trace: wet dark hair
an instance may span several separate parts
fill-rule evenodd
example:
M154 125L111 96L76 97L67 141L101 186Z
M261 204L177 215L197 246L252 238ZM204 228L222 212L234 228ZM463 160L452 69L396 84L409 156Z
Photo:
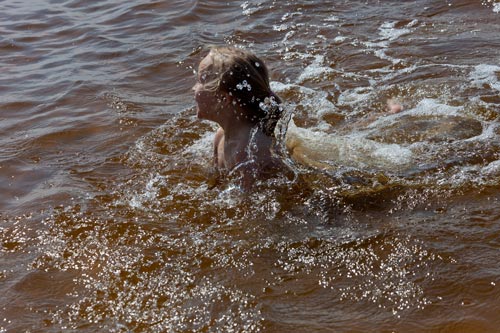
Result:
M223 47L211 47L209 54L213 63L206 70L205 81L205 85L207 89L212 90L217 94L226 93L230 96L234 104L239 106L239 110L243 111L236 116L246 119L260 128L267 136L274 136L274 131L277 122L280 118L282 113L281 100L270 88L268 69L262 60L252 53L238 48L225 46Z

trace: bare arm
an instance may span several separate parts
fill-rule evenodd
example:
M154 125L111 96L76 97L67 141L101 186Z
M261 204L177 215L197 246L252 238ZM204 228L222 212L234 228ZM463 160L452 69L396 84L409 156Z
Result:
M220 127L215 134L214 143L214 163L215 167L220 168L224 168L225 166L224 145L224 130Z

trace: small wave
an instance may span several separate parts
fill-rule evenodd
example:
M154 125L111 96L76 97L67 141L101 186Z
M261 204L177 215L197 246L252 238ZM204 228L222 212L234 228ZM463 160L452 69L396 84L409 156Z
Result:
M329 114L336 110L336 106L328 98L328 93L323 91L319 91L296 84L286 84L274 81L271 84L271 88L277 93L297 101L294 101L298 104L290 106L296 109L294 114L297 114L300 108L305 117L312 119L320 120L324 115ZM321 129L325 130L325 124L322 122L316 125Z
M306 67L300 75L297 80L298 83L301 83L307 80L313 79L317 79L322 77L335 72L331 67L324 66L325 58L323 55L316 55L314 61L310 65Z
M385 144L366 139L353 133L346 136L329 135L325 133L313 131L295 126L292 120L289 124L287 135L287 145L293 157L303 164L324 169L337 168L341 165L345 167L374 168L379 168L389 171L398 170L408 166L411 162L412 158L412 154L410 150L399 145L395 144Z
M500 160L497 160L490 163L482 169L482 173L489 176L500 176Z
M437 99L425 98L421 100L415 108L407 111L406 114L412 115L423 116L440 116L444 115L449 116L454 116L458 115L461 108L441 103Z
M414 27L418 22L418 20L413 20L404 27L400 28L396 26L398 22L386 22L381 25L379 29L379 33L383 40L393 41L404 35L409 34L411 31L410 27Z
M373 50L374 54L381 59L390 61L394 64L397 64L401 62L401 60L388 55L386 51L391 43L397 40L402 36L410 34L414 30L413 28L417 26L419 22L418 20L414 20L408 23L403 24L397 21L389 22L385 22L378 28L380 39L377 41L371 41L363 43L369 48Z
M499 79L500 71L500 66L484 64L481 64L474 67L474 70L470 74L471 84L479 88L486 88L490 87L496 91L500 91L500 83Z
M247 16L251 16L253 14L257 12L261 9L261 4L257 4L256 7L253 7L251 3L249 1L245 1L241 6L243 15Z

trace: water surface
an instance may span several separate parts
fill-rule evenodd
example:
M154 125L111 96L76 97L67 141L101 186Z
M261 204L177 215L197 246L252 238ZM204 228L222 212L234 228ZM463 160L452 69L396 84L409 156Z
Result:
M0 332L383 332L500 332L500 282L500 190L500 4L496 1L270 1L103 1L99 2L38 0L1 3L0 18ZM342 160L324 161L312 168L287 158L291 171L257 183L252 191L242 191L230 177L215 186L210 144L217 126L196 119L191 89L204 47L211 44L229 44L250 49L264 59L272 74L272 87L294 114L294 122L313 138L323 137L344 140L344 149L367 142L382 148L377 156L350 164ZM374 159L399 158L401 150L411 154L411 164L402 169L382 167ZM387 98L397 98L404 106L404 112L392 116L384 113Z

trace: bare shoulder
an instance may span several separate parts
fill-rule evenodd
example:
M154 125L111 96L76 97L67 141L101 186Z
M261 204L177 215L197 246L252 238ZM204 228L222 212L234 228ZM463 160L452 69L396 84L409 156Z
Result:
M224 130L220 127L215 134L213 149L214 147L214 162L215 166L221 168L225 166L224 147Z

